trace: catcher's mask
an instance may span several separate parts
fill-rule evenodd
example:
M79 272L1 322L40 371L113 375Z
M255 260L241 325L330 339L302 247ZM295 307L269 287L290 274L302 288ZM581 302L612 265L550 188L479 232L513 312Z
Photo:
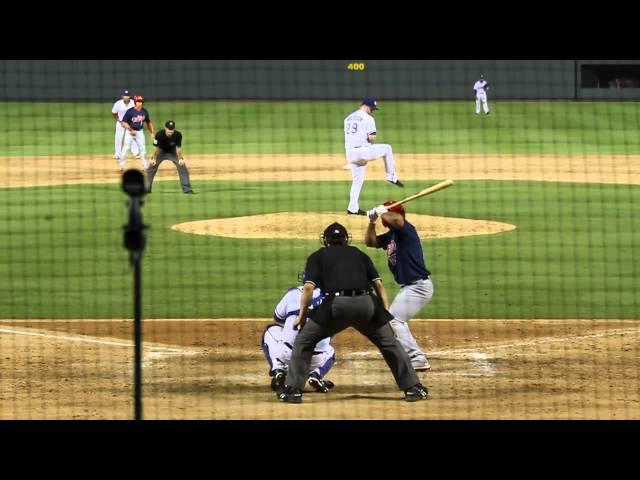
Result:
M323 245L327 246L334 245L344 245L350 243L351 237L344 226L336 222L335 222L326 228L320 238Z
M401 214L404 219L406 215L406 213L404 207L401 203L400 205L396 205L388 209L390 211L395 212ZM391 200L384 202L383 206L387 206L387 207L396 203L394 200ZM385 218L381 218L381 222L385 227L389 227L389 224L383 219Z

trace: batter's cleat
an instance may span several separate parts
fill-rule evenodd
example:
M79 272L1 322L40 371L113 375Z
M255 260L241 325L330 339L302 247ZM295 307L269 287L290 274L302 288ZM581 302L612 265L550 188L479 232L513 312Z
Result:
M398 187L404 187L404 185L401 181L397 179L398 180L393 181L389 180L385 180L389 183Z
M347 214L350 215L357 215L366 216L367 214L366 212L360 209L356 212L352 212L348 210L347 209Z
M276 370L272 372L273 376L271 383L271 388L273 391L278 393L284 390L285 386L286 374L283 370Z
M428 398L428 391L427 387L423 385L419 383L405 390L405 401L409 402L413 402L421 400L424 400Z
M431 369L431 367L430 363L426 357L425 356L424 360L420 359L412 359L411 364L414 370L417 372L423 371L427 371Z
M278 399L282 402L300 404L298 403L302 403L302 394L301 390L295 389L290 386L287 386L281 391L277 393Z
M317 392L322 393L328 393L330 389L334 388L334 383L328 380L324 380L320 377L318 373L314 372L309 376L308 381L309 385Z

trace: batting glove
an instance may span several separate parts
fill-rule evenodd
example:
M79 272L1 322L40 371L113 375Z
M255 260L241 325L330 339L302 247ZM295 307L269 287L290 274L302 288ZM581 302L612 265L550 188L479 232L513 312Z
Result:
M383 214L388 212L388 211L387 207L383 205L380 205L374 208L375 212L378 216L381 216Z
M369 218L370 223L375 223L378 217L375 207L367 212L367 214Z

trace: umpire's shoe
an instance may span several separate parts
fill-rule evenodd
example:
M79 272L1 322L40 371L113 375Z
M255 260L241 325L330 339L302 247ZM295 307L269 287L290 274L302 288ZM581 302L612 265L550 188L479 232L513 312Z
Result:
M295 403L297 404L302 403L302 391L294 388L290 386L286 386L283 390L277 393L277 396L280 401L288 403Z
M285 389L285 385L286 373L282 370L274 370L271 382L271 389L275 392L279 392Z
M413 402L427 399L428 395L428 391L427 387L419 383L405 390L405 400L409 402Z
M314 372L309 376L308 381L309 385L317 392L322 393L328 393L330 389L334 388L335 384L328 380L323 380L317 372Z

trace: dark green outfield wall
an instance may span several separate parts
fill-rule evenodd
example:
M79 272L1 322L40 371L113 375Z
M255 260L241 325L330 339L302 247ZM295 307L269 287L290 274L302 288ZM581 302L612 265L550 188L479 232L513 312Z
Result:
M94 60L0 60L0 100L111 100L117 98L124 87L142 92L150 99L267 99L353 100L369 94L384 99L425 99L442 100L474 99L472 85L481 73L492 83L489 100L518 99L634 99L640 97L640 88L626 89L580 89L580 64L595 61L557 60L348 60ZM366 65L364 70L348 70L348 64L353 63Z

